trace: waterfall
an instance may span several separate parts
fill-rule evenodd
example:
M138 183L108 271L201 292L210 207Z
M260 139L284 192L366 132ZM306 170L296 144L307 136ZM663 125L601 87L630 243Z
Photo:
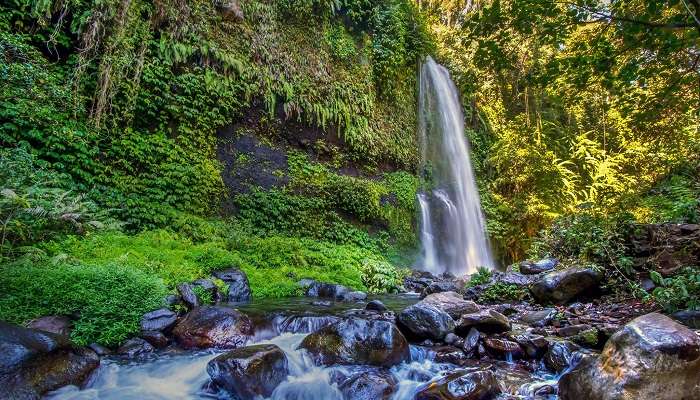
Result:
M429 190L418 195L421 219L422 268L433 273L449 272L456 275L472 273L481 266L490 268L494 267L483 214L471 164L468 144L464 131L464 119L456 88L447 70L429 57L420 70L419 121L422 160L421 176Z

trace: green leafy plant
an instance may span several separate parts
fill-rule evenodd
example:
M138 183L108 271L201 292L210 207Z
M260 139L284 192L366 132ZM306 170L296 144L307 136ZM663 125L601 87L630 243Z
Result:
M479 267L476 273L472 275L467 283L467 287L472 287L488 283L492 277L492 272L489 268L483 267Z
M507 284L502 282L498 282L488 286L479 297L479 302L492 303L507 301L521 301L527 298L528 294L528 290L526 288L512 284Z
M655 271L651 271L651 278L657 286L652 293L654 300L664 307L667 312L674 312L680 310L700 310L700 270L696 267L688 267L676 276L665 278Z

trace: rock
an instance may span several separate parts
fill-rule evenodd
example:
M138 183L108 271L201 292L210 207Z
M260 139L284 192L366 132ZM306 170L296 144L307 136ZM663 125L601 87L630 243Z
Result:
M448 292L457 292L459 289L454 281L434 281L425 287L422 291L420 297L424 298L431 294L435 293Z
M394 324L384 321L373 321L354 318L347 318L334 325L327 326L309 335L302 341L300 348L305 348L317 364L325 365L340 364L348 365L357 364L366 364L384 367L389 367L410 360L410 355L408 342Z
M529 325L533 327L542 327L546 326L550 324L557 314L557 310L553 308L547 308L537 311L527 312L520 316L519 321L525 324Z
M251 400L261 397L268 398L277 386L286 379L289 373L287 356L278 346L271 344L262 344L239 348L218 356L209 362L207 366L207 372L215 384L242 400Z
M535 262L529 261L525 261L520 263L520 273L528 275L537 274L549 271L555 268L560 262L556 259L551 258L547 258Z
M240 22L244 20L244 14L238 0L215 0L214 3L217 9L222 15L225 20L236 22Z
M463 349L468 355L472 355L476 352L481 334L477 329L471 328L465 338L464 344L463 345Z
M522 286L526 286L530 285L538 280L537 276L530 275L526 275L521 273L513 272L507 273L494 273L492 279L492 283L501 283L511 285Z
M464 300L462 295L452 291L447 291L445 292L435 293L427 295L421 302L432 305L450 315L455 320L459 319L462 314L478 312L480 308L477 304L472 301Z
M164 301L166 306L171 307L182 304L182 298L178 295L171 294L166 296Z
M133 338L128 340L121 346L116 350L117 354L130 358L134 358L142 356L151 353L155 350L153 346L148 342L141 338Z
M367 298L367 294L365 292L359 291L355 291L346 293L342 296L341 296L340 300L350 302L354 302L363 301Z
M326 307L330 307L333 304L332 301L320 300L316 301L312 301L310 304L314 306Z
M562 400L583 399L597 400L636 399L676 400L681 399L700 399L700 337L695 332L665 316L657 313L652 313L634 319L609 339L599 357L586 359L571 371L563 375L560 381L560 396Z
M493 372L486 370L465 370L452 373L441 379L426 386L415 395L415 400L481 400L492 399L501 393L501 388Z
M509 339L519 344L524 351L524 355L532 359L538 359L543 357L549 347L549 342L542 336L530 333L522 332L524 333L512 333L508 335Z
M0 398L16 400L38 400L46 393L67 385L80 385L99 364L99 358L95 352L87 348L76 348L72 346L68 338L62 335L11 325L0 321L0 387L2 387Z
M140 326L143 331L166 331L173 327L177 319L177 315L169 309L163 308L144 314L141 320Z
M439 363L447 363L462 366L469 362L469 358L462 349L455 346L448 345L430 349L434 355L433 361Z
M228 285L228 293L226 301L231 302L249 302L252 298L252 294L247 276L243 271L235 268L214 272L213 276L221 280Z
M342 301L347 294L351 292L348 288L342 285L319 282L308 279L299 281L298 285L304 289L306 296L313 297L329 298Z
M688 310L684 311L679 311L671 315L671 317L686 326L692 329L700 329L700 310Z
M200 300L194 291L192 285L185 283L177 285L177 289L183 302L187 307L191 309L197 307L201 304Z
M495 358L504 359L515 359L522 358L524 354L523 350L517 342L512 341L501 338L491 337L484 339L484 346L489 353L491 355Z
M449 345L454 345L460 341L461 339L460 337L453 333L449 333L445 336L444 341L445 343Z
M276 332L281 333L312 333L326 326L340 322L341 318L331 315L280 315L273 317L272 324Z
M569 337L574 336L582 332L590 329L591 327L590 325L582 324L578 324L574 325L570 325L566 326L560 328L556 331L559 336L564 337Z
M382 369L377 371L368 371L352 376L341 384L339 388L345 399L360 400L387 400L391 398L397 383L392 374Z
M369 302L368 302L365 308L367 310L380 312L384 312L388 310L387 308L381 301L377 300L373 300Z
M163 333L159 331L141 331L140 337L145 340L149 343L156 348L166 348L169 342L167 337Z
M508 318L501 314L491 309L485 309L478 312L463 315L456 324L456 333L460 335L464 335L468 333L471 328L477 328L480 332L491 333L496 333L508 331L511 329L511 324Z
M94 351L98 356L105 356L111 354L111 350L97 343L93 343L87 346L87 347Z
M195 308L179 321L173 330L173 335L184 348L206 348L210 347L225 348L234 348L243 346L254 333L252 322L247 316L232 308L221 306L204 306Z
M403 310L397 317L397 324L401 330L410 338L418 340L424 339L441 340L449 333L453 332L455 328L455 322L449 314L428 303L420 302Z
M569 341L556 341L549 344L549 347L544 356L543 360L547 368L559 374L571 366L575 360L574 353L580 350L579 346Z
M409 276L404 278L403 285L406 290L411 291L417 293L421 293L429 284L438 279L438 278L426 271L413 270L412 274Z
M210 279L198 279L192 282L192 286L201 288L202 290L210 295L212 301L217 302L221 300L218 288L214 282Z
M641 279L640 284L641 288L647 292L651 293L656 288L656 284L649 278L645 278Z
M69 337L72 331L72 322L70 318L66 316L45 316L31 321L27 324L27 328L36 329Z
M530 286L530 291L535 299L542 303L550 303L563 304L575 298L579 295L587 291L597 288L604 274L591 268L574 267L566 270L556 271L548 273L543 276L536 282Z

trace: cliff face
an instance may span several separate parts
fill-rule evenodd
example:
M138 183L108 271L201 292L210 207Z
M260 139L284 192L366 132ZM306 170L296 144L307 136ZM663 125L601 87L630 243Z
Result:
M386 230L395 238L401 230L405 244L411 242L412 204L380 201L404 196L383 183L401 181L405 190L415 190L413 179L417 155L415 120L415 65L430 44L419 13L409 0L384 0L370 3L311 0L148 1L104 2L85 1L43 4L32 9L27 5L4 6L0 20L3 86L0 114L13 122L0 127L0 143L4 146L27 146L47 165L71 176L75 188L90 193L106 207L115 209L130 229L168 226L181 213L203 216L236 215L246 195L273 190L284 194L283 208L293 202L325 202L320 208L334 213L324 224L351 224L366 232ZM328 172L333 184L306 181L312 188L303 189L299 164L289 165L290 154ZM369 199L370 207L356 205L355 193L364 193L363 201Z

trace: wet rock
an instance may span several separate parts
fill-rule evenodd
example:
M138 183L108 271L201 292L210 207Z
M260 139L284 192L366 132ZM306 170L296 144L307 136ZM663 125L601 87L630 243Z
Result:
M410 360L410 355L408 342L394 324L384 321L373 321L354 318L347 318L335 324L323 328L309 335L302 341L300 348L306 349L317 364L327 365L338 364L365 364L384 367L389 367Z
M684 326L661 314L651 313L635 319L610 338L599 357L586 359L571 371L563 375L559 384L561 400L584 399L596 400L631 399L654 399L659 400L696 399L700 397L700 336Z
M564 304L585 292L597 288L604 274L591 268L574 267L564 270L551 272L544 275L536 282L530 286L530 291L535 299L542 303L549 303Z
M546 326L550 324L557 314L557 310L553 308L546 308L542 310L527 312L520 316L519 321L525 324L529 325L533 327L542 327Z
M580 347L572 342L568 341L555 341L550 344L548 349L544 356L543 360L547 368L557 373L561 373L572 365L575 360L574 353L580 350Z
M150 343L153 347L158 348L165 348L169 343L168 339L162 332L158 331L141 331L140 337Z
M511 329L511 324L508 318L501 314L491 309L485 309L478 312L463 315L456 324L456 333L460 335L464 335L468 333L471 328L477 328L480 332L491 333L496 333L508 331Z
M415 400L482 400L495 398L502 391L494 373L487 370L466 370L452 373L445 377L437 381L426 386L416 394Z
M463 346L463 350L469 355L474 355L477 349L481 335L479 331L475 328L471 328L465 338Z
M97 343L93 343L87 346L87 347L94 351L98 356L105 356L111 354L111 350Z
M412 274L409 276L404 278L403 285L406 290L412 292L417 293L421 293L429 284L438 279L437 277L426 271L413 270Z
M235 268L214 272L213 276L219 279L228 285L228 292L225 300L229 302L247 302L252 299L252 295L247 275L242 271Z
M671 315L672 318L686 326L692 329L700 329L700 310L688 310L684 311L679 311Z
M341 296L340 300L350 302L354 302L363 301L367 298L367 294L365 292L359 291L354 291L352 292L348 292Z
M308 279L304 279L297 284L305 290L305 295L311 297L315 297L328 298L341 301L344 301L346 297L351 291L346 287L342 285L320 282Z
M444 346L436 347L431 349L434 355L433 361L439 363L447 363L460 366L466 365L470 361L468 356L462 349L455 346L448 345Z
M72 346L68 338L62 335L11 325L0 321L0 388L0 398L16 400L39 400L43 394L66 385L80 385L99 364L99 358L95 352L87 348L76 348Z
M133 338L128 340L121 346L116 350L116 354L130 358L135 358L146 355L153 352L155 349L150 343L145 340L141 338Z
M322 328L339 322L341 318L329 315L293 315L289 316L283 315L274 317L272 323L278 333L312 333Z
M343 395L344 399L351 400L387 400L391 398L397 383L392 374L386 371L380 370L378 371L367 371L353 376L343 382L339 388Z
M171 294L166 296L164 301L166 306L171 307L182 304L182 298L178 295Z
M173 330L173 334L177 341L185 348L206 348L210 347L225 348L234 348L243 346L254 333L252 322L247 316L232 308L221 306L204 306L195 308L179 321Z
M381 312L383 312L387 311L387 308L381 301L377 300L373 300L369 302L368 302L365 308L367 310Z
M418 340L424 339L441 340L449 333L454 331L455 327L454 321L449 314L428 303L420 302L403 310L397 317L397 323L399 327L408 337Z
M214 302L221 300L219 293L218 288L214 282L210 279L198 279L192 282L192 286L201 288L204 292L208 293L211 298Z
M183 303L189 308L193 308L197 307L201 305L201 301L193 290L193 286L187 283L184 283L177 285L178 294L179 293Z
M177 319L177 315L173 311L163 308L144 314L141 320L140 326L143 331L166 331L173 327Z
M445 343L449 345L455 345L462 340L460 337L453 333L449 333L445 336L444 341Z
M434 293L426 296L420 303L423 303L432 305L450 315L454 320L458 320L463 314L478 312L480 308L477 304L472 301L464 300L462 295L452 291L445 291L447 292Z
M44 316L27 323L27 328L36 329L69 337L72 331L73 324L70 318L66 316Z
M530 275L526 275L521 273L513 272L507 273L494 273L492 279L492 283L501 283L518 286L524 287L530 285L538 280L537 276Z
M538 359L544 356L549 347L549 342L542 336L530 333L512 333L508 335L509 339L519 344L523 350L526 357L533 359Z
M431 294L445 292L457 292L459 289L457 285L454 281L448 280L450 281L436 281L432 282L423 289L420 296L422 298L424 298Z
M551 258L547 258L535 262L529 261L525 261L520 263L520 273L528 275L537 274L549 271L555 268L560 262L556 259Z
M644 278L640 280L640 285L642 289L650 293L656 288L656 284L649 278Z
M575 325L570 325L562 327L557 329L557 335L564 337L569 337L574 336L582 332L590 329L591 327L590 325L582 324L577 324Z
M522 358L524 354L523 350L517 342L511 341L506 339L490 337L483 340L484 346L489 354L495 358L504 359L515 359Z
M207 372L215 384L242 400L251 400L261 397L269 397L277 386L286 379L289 373L287 355L277 346L270 343L239 348L218 356L209 362L207 366Z
M332 301L320 300L316 301L312 301L310 304L314 306L326 307L330 307L333 303Z

